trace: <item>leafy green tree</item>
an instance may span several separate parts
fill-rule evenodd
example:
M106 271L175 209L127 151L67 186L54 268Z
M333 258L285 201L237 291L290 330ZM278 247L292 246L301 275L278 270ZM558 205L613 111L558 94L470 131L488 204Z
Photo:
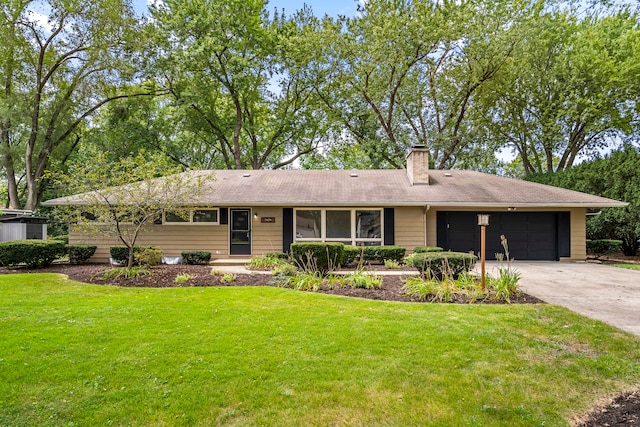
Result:
M372 158L372 163L395 168L403 167L404 152L410 145L426 145L430 150L431 158L437 168L453 167L458 164L474 165L486 160L486 151L493 152L498 144L475 131L470 117L483 114L476 109L475 97L499 72L521 39L520 25L536 14L538 5L522 1L473 1L451 2L372 0L365 3L358 17L333 20L324 19L322 33L318 36L319 56L326 58L316 69L318 91L333 119L339 122Z
M580 157L592 156L604 147L608 146L618 137L630 134L637 119L636 105L639 100L640 56L637 47L640 43L640 30L637 24L637 16L625 10L610 15L581 17L572 9L565 11L550 11L531 21L524 40L506 64L502 72L495 80L491 91L484 95L487 123L493 139L504 142L515 151L521 159L525 175L569 169Z
M162 217L163 211L179 212L182 207L190 205L205 191L211 191L216 177L211 173L196 171L179 173L181 169L160 153L146 153L143 149L135 155L122 158L114 162L107 153L94 150L84 153L69 165L68 173L56 175L55 180L59 187L74 195L55 202L59 207L57 216L66 219L82 232L100 236L116 236L128 249L128 267L132 267L134 260L134 247L141 232L148 229L157 220ZM86 156L87 162L81 159Z
M323 121L315 106L313 87L304 79L304 63L300 62L296 40L308 30L309 12L301 11L289 20L280 14L270 18L266 11L266 0L169 0L153 8L157 44L150 70L159 77L157 82L168 91L172 108L176 111L176 124L183 133L183 153L191 150L208 156L207 165L225 168L276 168L288 165L304 154L313 151L324 136Z
M631 145L625 145L621 150L615 151L606 157L583 163L568 169L553 173L530 175L527 179L537 182L558 186L627 202L628 206L624 208L605 208L597 215L591 216L587 222L587 229L588 237L592 239L618 239L623 241L623 252L627 255L635 255L638 251L638 240L640 236L640 152Z
M130 3L125 0L71 0L63 2L55 0L7 0L0 4L0 32L3 41L0 47L0 78L3 90L0 96L0 145L8 192L8 204L16 208L35 209L46 187L43 177L53 155L63 159L76 147L79 140L76 132L91 115L110 101L126 96L125 90L115 88L125 79L131 77L134 71L130 66L134 52L130 49L136 22Z

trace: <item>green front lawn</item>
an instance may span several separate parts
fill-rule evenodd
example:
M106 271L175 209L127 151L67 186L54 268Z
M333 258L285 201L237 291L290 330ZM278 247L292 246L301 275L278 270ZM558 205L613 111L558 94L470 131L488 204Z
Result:
M51 274L0 276L0 425L23 426L155 425L224 425L325 426L329 425L546 426L565 425L570 418L587 410L594 402L640 382L640 339L557 307L545 305L458 305L379 302L265 287L237 287L138 289L79 284Z
M630 269L635 270L640 270L640 264L619 263L618 263L616 264L611 264L615 267Z

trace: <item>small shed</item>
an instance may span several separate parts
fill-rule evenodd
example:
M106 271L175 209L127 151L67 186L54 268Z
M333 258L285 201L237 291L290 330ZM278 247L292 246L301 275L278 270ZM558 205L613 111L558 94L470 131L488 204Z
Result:
M0 210L0 241L26 240L30 239L43 240L47 240L47 219L43 217L34 216L32 211L10 209Z

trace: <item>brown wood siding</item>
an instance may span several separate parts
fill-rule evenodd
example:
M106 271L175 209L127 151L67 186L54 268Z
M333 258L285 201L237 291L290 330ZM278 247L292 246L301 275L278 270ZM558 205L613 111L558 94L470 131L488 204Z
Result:
M424 207L400 207L395 209L395 245L406 247L407 253L411 253L415 247L424 246Z
M166 256L179 256L183 250L204 250L212 252L212 259L228 257L229 239L229 230L227 225L156 225L140 236L138 244L155 245L162 248ZM261 256L266 253L282 251L282 234L283 220L281 207L260 207L252 209L252 214L258 213L258 219L252 219L252 256ZM406 247L409 254L415 247L425 245L424 207L397 207L395 211L395 244ZM586 209L582 208L569 208L571 219L571 256L562 260L584 260L586 256ZM91 261L96 262L108 262L110 246L122 244L116 237L103 238L88 236L79 232L70 227L70 243L97 245L98 249ZM427 212L426 231L426 246L433 246L437 245L437 216L438 208L431 207ZM479 211L475 208L461 208L447 207L439 210L452 211ZM530 212L558 211L558 209L533 208L525 211ZM275 223L262 223L260 217L275 217ZM503 212L505 209L487 209L486 212Z
M258 207L253 209L252 214L257 214L258 218L252 219L252 256L261 256L271 252L282 252L283 246L282 240L283 238L283 207ZM260 221L264 217L275 218L275 223L264 223Z
M573 208L570 211L571 233L570 231L571 251L571 257L567 260L585 260L587 255L586 252L586 208Z
M140 234L136 244L157 246L161 248L165 256L180 256L181 252L187 250L199 250L210 251L213 259L228 256L228 225L210 225L190 224L188 225L155 225ZM117 237L100 237L83 234L70 227L69 241L73 244L87 244L99 246L96 253L92 258L91 262L109 262L109 247L122 244Z

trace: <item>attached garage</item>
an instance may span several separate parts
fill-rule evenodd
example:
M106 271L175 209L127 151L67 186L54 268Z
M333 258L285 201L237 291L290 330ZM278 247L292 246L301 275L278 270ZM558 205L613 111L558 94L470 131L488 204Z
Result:
M477 224L477 213L490 213L490 224L487 228L486 243L487 259L493 259L495 253L504 252L500 242L500 236L504 235L507 239L511 258L518 260L558 260L562 257L567 257L571 256L570 239L570 212L469 212L439 211L437 215L437 245L447 250L465 252L472 251L476 254L480 252L480 228Z

